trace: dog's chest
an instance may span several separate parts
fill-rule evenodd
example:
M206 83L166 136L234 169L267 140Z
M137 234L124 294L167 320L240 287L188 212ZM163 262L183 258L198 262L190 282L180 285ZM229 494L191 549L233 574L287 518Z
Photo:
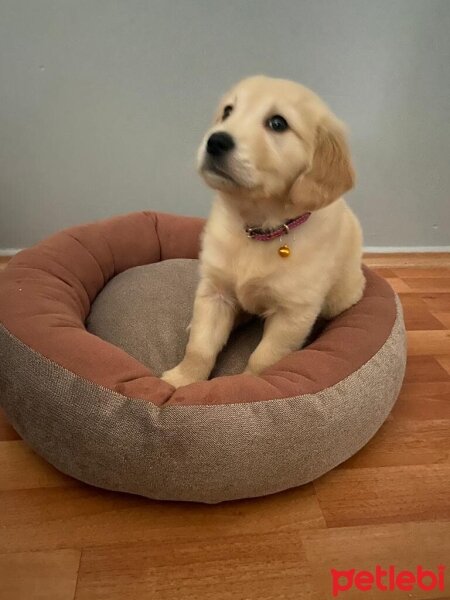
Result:
M244 310L252 314L267 315L274 311L278 303L279 290L282 286L281 282L283 269L282 260L276 253L273 257L268 246L248 246L241 244L231 244L228 239L226 243L216 244L211 248L206 247L203 260L208 263L210 273L213 272L215 282L235 299Z
M263 278L244 278L237 280L236 284L235 293L240 306L246 311L250 313L265 316L275 311L277 305L276 300L277 293L275 287Z

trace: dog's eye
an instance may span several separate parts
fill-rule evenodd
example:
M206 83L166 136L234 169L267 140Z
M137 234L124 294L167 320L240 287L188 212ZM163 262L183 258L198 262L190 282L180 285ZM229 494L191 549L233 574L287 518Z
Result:
M278 115L274 115L267 120L266 125L275 132L281 132L285 131L288 127L288 124L286 120L282 116Z
M222 122L223 121L228 118L231 113L233 109L233 106L231 105L226 105L223 110L222 118Z

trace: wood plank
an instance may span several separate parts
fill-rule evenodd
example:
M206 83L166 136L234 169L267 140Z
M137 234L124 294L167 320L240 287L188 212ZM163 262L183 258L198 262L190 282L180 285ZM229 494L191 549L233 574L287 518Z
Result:
M391 269L380 267L374 267L373 269L377 275L386 279L389 278L393 278L397 277L396 273Z
M403 308L403 312L406 328L410 331L423 330L448 329L430 310L423 300L414 294L400 294L400 298Z
M429 330L446 329L447 327L438 319L433 315L423 299L414 294L400 293L400 298L403 309L406 328L409 330Z
M395 277L393 278L386 278L386 280L394 290L397 293L412 293L413 291L408 285L405 281L406 280L399 278Z
M425 399L441 397L443 399L450 401L450 382L446 381L421 381L423 382L408 383L404 383L400 392L399 398L406 397L421 397Z
M114 547L89 548L83 552L76 595L76 600L133 600L143 598L162 600L275 600L322 600L313 592L309 565L306 561L298 532L275 530L268 533L250 532L243 534L197 540L158 540L154 543L137 544Z
M450 465L446 464L432 465L398 466L378 468L336 469L325 475L314 483L317 495L328 527L342 527L358 525L405 521L450 519Z
M73 549L67 549L48 552L33 552L6 554L0 555L0 600L73 600L75 592L81 552Z
M449 374L443 366L438 362L434 356L408 356L405 375L404 384L418 382L441 382L450 381L450 377Z
M9 261L12 258L9 256L4 256L0 255L0 267L4 267Z
M450 464L450 419L423 420L402 419L391 416L385 423L371 441L357 454L342 464L340 468L353 468L435 464Z
M400 268L395 267L389 271L394 274L390 276L410 279L409 278L450 278L450 267L398 267Z
M391 565L395 567L397 573L403 570L408 570L417 573L418 566L436 573L439 565L445 564L450 554L450 522L446 521L432 522L414 522L374 526L352 527L303 532L302 537L303 545L307 560L311 566L315 588L322 600L329 600L333 599L332 570L347 571L353 568L357 571L369 571L374 573L376 565L386 570ZM450 595L450 580L448 569L444 574L444 589L421 590L416 584L411 591L406 590L384 591L379 589L374 585L371 590L363 591L354 587L336 596L344 600L361 600L365 598L372 600L401 600L409 598L420 599L438 599L447 600ZM343 584L348 580L344 577L339 581ZM431 583L429 578L423 582Z
M11 441L20 439L19 435L9 423L6 418L6 416L0 407L0 442L5 441Z
M404 383L400 392L400 397L404 394L412 396L422 396L425 398L429 398L439 396L448 400L450 400L450 382L446 381L423 381L425 382L409 383Z
M404 276L400 279L408 288L414 292L440 293L450 293L450 277L436 278L408 278Z
M450 354L450 331L446 330L440 330L436 331L407 331L408 351L408 356L426 356L433 355Z
M446 311L448 312L440 311L441 312L436 311L432 311L431 313L437 320L443 324L446 329L450 329L450 310Z
M395 419L410 420L429 420L450 419L450 382L445 383L420 383L404 384L396 403L393 408L392 415Z
M0 272L2 272L6 267L11 257L0 256Z
M9 441L0 444L0 491L11 490L21 490L35 488L60 487L79 485L74 479L63 474L53 467L43 459L38 456L22 441Z
M447 356L438 356L436 357L437 361L442 367L450 376L450 355L445 355Z
M67 547L83 547L140 542L156 542L175 536L177 540L205 540L219 536L268 532L280 529L297 531L307 528L325 527L325 522L311 483L300 488L264 498L221 504L207 507L199 504L150 501L136 496L109 492L81 485L76 488L54 488L21 490L0 492L0 517L2 528L0 539L0 552L9 552Z
M420 296L432 312L450 312L450 293L438 293L422 292Z

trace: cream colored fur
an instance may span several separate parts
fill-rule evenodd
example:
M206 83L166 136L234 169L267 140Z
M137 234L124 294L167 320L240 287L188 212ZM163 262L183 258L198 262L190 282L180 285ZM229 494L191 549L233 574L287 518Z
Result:
M364 279L361 269L362 236L358 221L341 196L353 186L354 176L343 126L320 99L308 89L293 82L259 76L240 81L223 99L216 114L214 126L207 132L199 151L199 170L208 184L218 191L203 236L201 255L201 278L197 292L186 353L181 363L163 374L163 379L177 387L208 378L218 355L242 311L264 316L265 325L263 338L251 356L246 371L257 375L303 344L319 314L329 318L335 316L357 302L363 294ZM205 147L210 134L220 131L230 133L236 144L223 165L223 176L209 170ZM244 226L274 227L307 211L314 211L307 222L280 239L265 242L248 239ZM272 115L282 115L290 126L285 132L275 132L266 125ZM292 251L288 258L280 257L277 250L285 242ZM222 121L223 108L228 105L233 107L230 115Z

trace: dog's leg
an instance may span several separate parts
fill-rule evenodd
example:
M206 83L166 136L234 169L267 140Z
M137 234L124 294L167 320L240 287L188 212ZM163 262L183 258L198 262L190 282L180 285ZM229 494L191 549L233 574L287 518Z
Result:
M184 358L177 366L163 373L161 378L175 387L181 387L197 381L207 380L214 365L218 354L225 344L233 327L237 311L236 301L230 296L218 291L212 287L210 283L203 280L200 284L195 300L192 320L190 327L190 334Z
M356 258L351 265L350 263L328 293L321 311L321 315L327 319L332 319L358 302L361 298L363 294L365 285L365 278L362 271L360 261Z
M259 344L251 355L245 372L256 374L260 373L265 369L274 364L285 356L296 350L300 349L309 334L318 315L319 308L311 306L305 306L294 311L280 311L268 317L265 322L263 337Z

